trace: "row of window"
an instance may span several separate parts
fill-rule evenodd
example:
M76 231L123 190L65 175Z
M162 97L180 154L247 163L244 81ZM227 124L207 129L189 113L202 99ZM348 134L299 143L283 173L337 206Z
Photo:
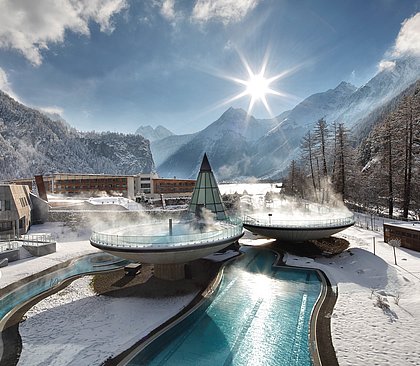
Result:
M162 182L161 184L160 182L156 184L159 187L164 187L181 186L194 187L195 185L195 183L182 182L170 183Z
M126 188L126 186L125 184L119 185L121 184L114 184L116 185L110 184L102 184L98 185L84 186L66 185L62 186L63 185L57 185L56 188L59 191L63 189L67 190L70 189L79 189L77 190L84 189L97 189L116 188Z
M127 178L94 178L90 179L59 179L55 180L56 184L62 184L77 183L96 182L103 182L107 183L112 182L125 182Z

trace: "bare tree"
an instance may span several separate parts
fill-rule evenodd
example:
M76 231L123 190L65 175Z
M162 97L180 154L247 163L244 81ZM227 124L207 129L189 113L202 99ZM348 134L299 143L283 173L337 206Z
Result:
M313 141L311 133L311 131L308 131L306 135L303 137L301 146L302 152L302 157L305 162L306 160L308 165L309 165L312 184L314 191L314 192L316 196L317 187L315 179L314 162L314 151Z
M326 120L322 118L316 122L315 126L314 135L314 139L315 143L318 148L318 154L321 160L322 166L322 174L325 179L328 175L327 160L326 152L327 150L327 143L329 136L329 131Z

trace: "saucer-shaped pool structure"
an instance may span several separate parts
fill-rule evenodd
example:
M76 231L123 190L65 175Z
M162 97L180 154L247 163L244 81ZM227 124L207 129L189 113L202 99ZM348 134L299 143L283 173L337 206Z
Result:
M352 214L336 216L321 215L313 217L307 217L285 218L281 216L276 216L276 214L255 214L246 216L243 220L243 227L252 232L267 237L287 242L303 242L309 240L313 240L326 238L347 228L354 225L354 218Z
M142 263L163 264L184 263L201 258L225 248L236 241L243 235L241 222L229 219L224 220L218 220L206 225L201 225L194 221L177 221L169 224L169 221L162 221L151 224L146 224L93 231L91 238L91 244L96 247L119 257Z
M131 225L101 229L94 229L90 241L93 246L117 256L137 262L164 265L185 263L203 257L221 250L234 243L243 235L242 221L231 219L226 215L219 189L205 153L201 166L188 211L183 220L174 221L170 219L166 221L155 221Z

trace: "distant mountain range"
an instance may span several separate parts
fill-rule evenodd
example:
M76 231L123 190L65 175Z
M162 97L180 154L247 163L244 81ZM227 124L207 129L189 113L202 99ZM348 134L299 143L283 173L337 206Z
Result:
M175 135L152 142L151 147L160 176L195 177L203 153L207 152L213 168L220 180L241 179L251 177L266 179L274 179L281 177L291 160L297 157L302 137L321 118L325 118L328 123L337 122L342 123L354 133L356 140L360 140L362 132L365 136L368 131L364 126L372 126L375 119L389 103L395 103L395 98L412 84L420 78L420 65L419 60L412 58L397 60L394 66L381 71L362 87L358 88L343 81L335 88L308 97L291 110L285 112L273 119L259 120L249 115L243 110L230 108L220 118L198 133L187 135Z
M229 108L219 119L197 133L185 135L175 135L164 127L141 126L134 134L80 132L71 127L57 115L48 116L36 110L24 106L0 91L0 180L24 177L53 172L130 174L153 171L156 163L158 173L164 177L195 178L204 152L208 154L213 169L219 180L239 180L252 177L263 179L279 179L293 158L297 158L302 137L321 118L325 118L329 124L335 121L345 124L352 131L356 141L360 142L372 128L398 101L408 88L420 78L420 62L416 59L404 59L396 62L394 66L381 71L362 87L358 88L344 81L333 89L310 96L293 108L272 119L258 120L241 109Z
M159 125L155 128L154 128L149 125L146 126L141 126L136 130L135 134L143 136L151 142L156 140L160 140L167 137L174 135L175 134L163 126Z
M59 120L53 120L37 110L26 107L0 91L0 180L31 177L37 174L43 174L55 172L124 174L133 174L153 171L154 167L149 141L139 135L128 135L107 132L101 133L90 132L86 133L79 132Z

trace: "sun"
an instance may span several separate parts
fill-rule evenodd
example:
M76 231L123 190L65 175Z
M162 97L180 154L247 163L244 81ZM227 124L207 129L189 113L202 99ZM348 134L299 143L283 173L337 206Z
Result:
M243 64L247 71L248 77L247 79L243 79L232 77L227 78L244 86L245 90L229 99L226 104L238 99L248 96L250 100L247 113L251 114L254 105L259 102L263 104L270 116L273 116L267 100L267 95L275 95L285 97L288 95L271 88L271 84L290 72L290 70L281 73L271 77L266 77L267 59L263 61L260 71L256 73L252 70L245 58L241 57Z
M246 91L250 96L256 100L262 100L265 98L266 94L270 93L269 82L263 75L258 74L256 75L252 75L246 82Z

